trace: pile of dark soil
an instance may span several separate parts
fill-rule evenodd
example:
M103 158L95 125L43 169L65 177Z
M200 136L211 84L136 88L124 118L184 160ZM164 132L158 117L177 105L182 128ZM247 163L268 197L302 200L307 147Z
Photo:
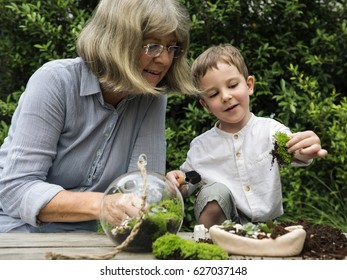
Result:
M339 230L333 227L327 225L323 225L313 224L308 222L304 220L300 220L295 222L281 222L280 225L284 227L294 225L302 225L305 230L307 234L303 249L300 255L303 259L315 259L324 260L341 259L345 259L347 255L347 239L346 235Z

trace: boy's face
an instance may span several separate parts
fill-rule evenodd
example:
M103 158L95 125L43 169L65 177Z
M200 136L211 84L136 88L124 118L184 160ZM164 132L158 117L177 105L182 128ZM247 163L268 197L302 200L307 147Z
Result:
M245 126L250 118L251 114L249 108L249 96L253 94L254 80L253 76L249 76L246 81L244 77L235 66L221 62L217 64L217 68L209 69L206 73L200 80L200 87L203 92L203 96L200 102L206 109L217 117L220 121L220 126L219 128L225 131L234 133L237 132Z

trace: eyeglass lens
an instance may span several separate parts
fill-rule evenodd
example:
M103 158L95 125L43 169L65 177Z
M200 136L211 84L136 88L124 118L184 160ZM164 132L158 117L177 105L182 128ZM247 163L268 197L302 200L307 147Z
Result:
M149 44L143 47L146 49L146 54L152 57L157 57L165 50L163 49L167 49L168 53L174 57L178 57L182 52L182 48L179 46L175 46L175 45L167 47L164 46L159 44Z

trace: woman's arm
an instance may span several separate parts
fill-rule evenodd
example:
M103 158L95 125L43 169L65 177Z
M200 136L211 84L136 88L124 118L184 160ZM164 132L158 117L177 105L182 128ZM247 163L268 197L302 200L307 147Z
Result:
M104 193L92 192L79 192L61 191L44 207L42 208L37 217L40 222L77 222L93 220L99 220L101 211L101 203L103 199L103 203L104 218L108 220L112 225L120 225L124 219L128 217L134 217L138 215L142 203L141 198L137 197L133 194L119 194L109 195L104 198Z
M52 199L46 206L42 208L37 217L39 221L44 222L78 222L83 221L94 220L99 219L99 215L101 202L103 197L103 193L91 192L74 192L63 190L56 195Z

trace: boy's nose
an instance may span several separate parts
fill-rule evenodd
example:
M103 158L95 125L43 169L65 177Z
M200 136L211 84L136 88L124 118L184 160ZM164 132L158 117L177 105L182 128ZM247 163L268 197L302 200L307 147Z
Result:
M223 92L222 93L222 98L223 102L229 102L233 97L231 94L225 91Z

